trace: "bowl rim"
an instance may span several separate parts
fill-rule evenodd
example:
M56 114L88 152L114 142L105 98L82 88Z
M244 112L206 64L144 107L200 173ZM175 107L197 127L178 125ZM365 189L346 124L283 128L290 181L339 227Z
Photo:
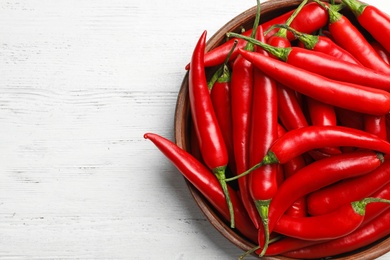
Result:
M212 226L217 230L227 239L233 244L245 252L253 248L255 244L242 236L236 231L230 228L228 224L216 211L212 205L205 198L188 180L183 177L192 196L198 206ZM188 103L188 70L183 79L178 93L174 119L174 133L175 143L184 150L189 150L188 143L189 141L186 135L189 130L190 111ZM218 46L222 41L228 31L237 31L241 24L245 24L253 20L256 13L256 6L253 6L234 17L212 35L206 44L206 52ZM357 259L373 259L382 256L390 251L390 234L388 236L365 247L337 256L332 257L328 259L346 260ZM261 3L261 12L271 12L274 10L283 8L290 9L300 4L302 0L271 0ZM275 256L268 256L261 258L265 260L291 260L296 259L279 255ZM184 118L187 120L182 120Z

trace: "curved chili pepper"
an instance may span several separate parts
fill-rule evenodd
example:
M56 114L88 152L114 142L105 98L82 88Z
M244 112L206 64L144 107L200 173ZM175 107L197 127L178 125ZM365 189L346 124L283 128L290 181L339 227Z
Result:
M232 33L228 33L227 36L233 36L248 40L254 44L260 46L279 59L289 64L313 73L320 74L328 78L340 81L352 83L385 90L390 91L390 77L387 75L366 67L341 60L324 53L313 51L298 47L282 48L277 48L247 37Z
M383 202L390 203L389 200L368 197L361 200L346 204L328 213L321 215L305 217L293 217L284 215L280 218L275 226L274 231L287 236L308 240L320 240L335 239L349 234L358 228L362 224L365 214L367 204L375 202Z
M230 181L235 180L250 173L254 170L266 164L284 164L295 157L303 154L309 151L328 146L348 146L356 148L361 148L380 152L385 154L390 153L390 143L373 135L357 129L340 126L310 126L292 130L280 137L274 142L261 162L251 167L249 170L231 178L227 178L226 181Z
M348 109L359 112L376 115L382 115L387 114L390 110L390 96L389 92L380 89L376 89L352 83L336 81L314 73L310 72L271 58L258 53L252 53L244 50L240 50L242 56L247 59L269 76L277 80L281 83L303 94L328 104Z
M309 33L315 32L324 26L328 23L328 17L327 12L316 3L309 3L303 8L294 20L290 26L302 32ZM224 62L226 56L232 48L234 41L230 40L213 49L205 54L204 62L206 67L218 66ZM286 13L276 17L260 25L264 31L268 30L272 25L279 24L284 24L294 11L293 10ZM246 41L239 40L237 47L231 56L231 59L235 59L239 53L238 54L238 49L242 48L246 45ZM249 29L242 34L248 36L252 34L252 29ZM287 34L287 35L290 40L295 39L291 32ZM271 36L277 29L275 31L271 31L266 35L266 39ZM190 65L186 65L186 69L190 69Z
M366 174L377 168L382 163L383 159L382 155L367 151L357 152L337 155L314 162L301 169L296 173L285 181L279 188L278 191L271 202L269 210L269 221L268 225L270 233L274 231L274 228L280 218L289 207L299 198L314 191L343 179ZM265 243L264 234L259 231L259 244L263 246L263 250L269 246Z
M230 69L227 64L231 53L237 47L234 43L233 48L226 58L225 62L215 73L212 77L208 84L210 91L211 102L212 102L215 113L228 153L229 162L228 163L230 170L235 171L236 169L235 164L234 155L232 135L232 119L230 101L231 103L231 74Z
M284 164L283 165L282 164L285 177L285 178L289 178L290 177L297 172L297 171L306 166L306 162L302 156L298 156L294 158L293 158ZM306 197L302 197L298 199L288 208L290 209L287 209L285 214L290 215L288 216L302 217L307 215ZM280 134L279 137L281 136Z
M390 44L389 40L390 36L390 19L389 15L385 13L376 7L371 5L354 0L342 0L342 2L350 8L355 15L359 24L371 34L386 50L390 52Z
M385 153L390 153L390 143L371 134L355 129L339 126L308 126L308 127L296 129L288 132L273 143L263 161L263 163L285 163L293 158L311 150L328 146L349 146L368 149Z
M328 28L334 39L336 43L349 52L363 65L374 70L379 71L386 74L390 74L390 66L384 62L380 56L376 52L364 36L350 21L347 17L336 11L331 7L333 6L328 7L323 3L318 0L313 0L328 10L329 17L329 21ZM388 38L385 39L388 41Z
M390 161L385 161L383 164L372 172L365 175L346 180L314 192L307 197L308 211L310 215L319 215L326 214L350 202L364 198L371 195L376 191L380 189L388 183L390 182Z
M229 61L231 53L233 52L236 46L234 44L233 48L227 57L223 65L213 76L209 83L209 88L211 88L211 97L215 111L229 154L229 158L233 158L228 163L230 169L236 173L236 162L234 159L234 153L232 127L231 100L231 73L227 63ZM246 181L240 179L238 182L240 192L239 196L246 211L257 229L261 218L258 215L257 210L253 201L250 197Z
M291 237L284 237L279 240L275 242L269 244L269 245L265 254L265 256L270 256L281 255L290 251L297 250L306 247L321 243L324 241L310 240L304 240ZM258 253L258 251L255 252Z
M346 236L315 245L305 247L301 249L288 252L281 255L298 259L321 259L329 256L333 256L348 252L350 252L368 245L390 234L390 209L385 212L372 221L358 229Z
M231 213L231 227L234 227L234 210L230 200L229 194L225 180L225 170L228 163L228 152L213 108L207 83L206 78L203 59L204 55L206 40L206 31L204 31L195 47L191 61L191 68L189 71L189 99L192 117L194 125L198 138L203 160L207 166L211 169L218 179L225 193L226 201Z
M340 60L358 65L362 65L355 57L335 43L333 40L328 37L320 35L313 35L300 32L288 26L281 25L282 28L285 28L293 33L295 37L299 40L298 46L303 47L307 49L327 54Z
M204 196L223 217L226 221L230 221L230 210L227 205L224 191L222 190L218 180L215 177L212 172L189 153L179 147L174 143L165 138L153 133L146 133L143 137L153 142L156 147L164 154L183 175ZM228 185L227 188L233 205L235 218L236 228L249 240L256 241L256 230L251 221L246 213L245 209L238 198L235 192Z
M256 163L264 157L268 149L278 136L278 126L277 99L276 84L274 80L266 76L259 70L254 68L253 72L254 82L252 100L249 151L249 167ZM264 229L267 227L268 215L268 207L271 200L277 190L278 182L278 165L269 165L257 169L248 176L249 180L249 189L251 196L254 201ZM259 27L258 38L264 41L263 31ZM264 51L260 49L255 51Z
M232 134L234 154L234 158L236 166L236 172L239 173L245 171L249 168L249 146L251 115L253 84L253 65L240 55L235 60L232 67L231 84L231 102L232 124ZM241 178L238 180L241 191L245 201L251 201L250 208L251 212L257 207L252 207L253 203L248 186L248 180L247 176L245 178ZM251 36L255 38L260 18L260 2L258 0L256 17L254 22ZM259 227L259 220L253 212L251 217L256 227ZM245 48L250 51L254 51L254 46L248 42Z
M270 244L265 255L280 255L287 252L303 248L317 244L322 244L324 242L325 248L329 241L323 241L303 240L295 238L289 237L285 237L275 242ZM367 205L365 214L364 219L361 225L357 230L350 234L340 239L330 240L331 241L338 241L351 242L352 247L355 240L356 241L354 237L356 233L365 234L361 230L366 228L365 225L382 214L384 212L389 209L390 205L385 203L371 203ZM371 197L387 199L388 201L390 198L390 184L388 184L379 191L371 195ZM364 240L364 237L360 238L356 237L356 238ZM354 249L356 249L360 246L356 245ZM349 249L352 251L353 249L348 248L345 252ZM339 246L344 247L341 243ZM334 255L339 254L335 252ZM336 248L338 246L335 243Z
M299 128L308 126L309 125L299 103L294 90L290 88L284 86L278 83L277 94L278 92L278 115L280 120L282 124L288 131Z
M363 225L369 222L381 214L389 208L390 206L389 204L379 203L373 203L368 205L367 204L366 212L362 225ZM370 197L380 198L389 200L390 198L390 183L387 183L386 185L379 190L372 194L370 194Z

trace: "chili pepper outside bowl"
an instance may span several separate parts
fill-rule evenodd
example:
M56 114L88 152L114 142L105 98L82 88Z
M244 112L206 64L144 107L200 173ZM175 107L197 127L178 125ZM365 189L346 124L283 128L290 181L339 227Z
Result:
M230 228L229 224L222 218L204 197L190 182L186 180L187 185L191 194L195 201L210 223L227 239L233 244L245 252L251 249L256 245L235 230ZM190 151L191 118L189 105L188 88L188 72L184 78L179 92L176 105L174 126L175 134L175 141L177 145L185 150ZM208 39L206 47L206 52L211 50L221 44L225 41L227 32L240 32L242 28L248 29L252 28L256 12L256 5L235 17L228 22L213 35ZM332 257L327 259L351 260L362 259L374 259L385 254L390 251L390 236L368 246L351 252L347 254ZM261 23L269 20L293 9L298 6L301 2L300 0L271 0L261 4ZM292 260L292 258L282 256L262 257L266 260ZM208 68L205 74L210 75L214 72L216 68Z

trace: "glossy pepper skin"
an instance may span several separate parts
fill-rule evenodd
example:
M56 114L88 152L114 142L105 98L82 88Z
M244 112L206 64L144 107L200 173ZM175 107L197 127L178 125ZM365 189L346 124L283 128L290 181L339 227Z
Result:
M234 213L225 181L225 170L229 160L228 157L228 152L221 131L219 127L217 118L215 114L208 87L204 65L204 57L207 31L204 31L196 44L191 60L191 67L188 74L188 80L189 100L194 127L198 138L200 151L204 162L213 172L217 177L225 193L227 203L231 213L231 226L234 227Z
M245 171L249 168L249 154L250 136L252 104L254 81L254 65L239 55L238 54L232 66L231 85L231 102L232 124L232 134L234 154L234 159L236 166L236 172L239 173ZM249 182L248 176L244 176L243 178L239 178L238 181L241 192L241 196L245 202L246 208L251 212L250 216L257 229L261 225L259 217L254 203L250 195ZM258 0L256 17L253 26L251 37L255 37L258 30L258 26L260 19L260 3ZM252 44L248 43L245 47L248 51L253 51L254 47Z
M339 81L347 82L390 91L390 77L385 74L358 64L352 64L349 62L341 60L337 58L321 52L313 51L298 47L277 47L271 46L250 38L240 36L229 32L228 35L240 37L247 40L256 45L260 46L273 56L289 64L294 66L316 74L320 74L325 77Z
M298 129L287 132L285 135L277 139L270 148L265 158L263 159L264 163L285 163L295 157L303 154L308 151L328 146L349 146L374 150L385 153L390 153L390 144L386 141L360 130L339 126L309 126L307 127Z
M390 51L390 19L389 15L385 13L376 7L372 5L365 4L356 0L342 0L342 2L348 6L352 11L355 15L360 25L366 29L389 53Z
M327 8L329 15L329 21L328 28L335 42L350 53L363 65L367 67L386 74L390 74L390 66L386 64L373 48L364 36L351 22L348 18L334 10L332 6ZM314 1L319 2L318 0Z
M367 224L358 229L346 236L336 239L310 246L284 253L282 255L289 257L300 259L318 259L341 254L343 253L350 252L368 245L390 234L390 208L387 211L376 218Z
M251 53L240 49L242 55L269 76L277 80L281 83L303 94L328 104L348 109L353 111L376 115L382 115L387 114L390 110L390 94L386 91L355 84L333 80L318 74L310 72L305 70L268 57L258 53Z
M309 3L304 7L300 13L294 20L290 26L302 32L311 33L317 31L328 23L328 17L327 12L316 3ZM205 54L205 60L204 58L205 66L208 67L217 66L223 63L226 56L229 52L233 46L234 40L230 40L225 43L218 46ZM276 24L284 24L294 11L293 10L261 24L263 31L268 30L272 26ZM236 58L239 53L237 49L244 48L246 42L242 40L239 40L237 47L231 57L232 60ZM252 32L252 28L242 33L248 37ZM269 32L265 37L267 38L273 35L273 34L277 29ZM288 33L287 35L290 40L294 39L293 33ZM186 69L189 69L190 65L186 65Z
M365 215L360 212L360 208L356 209L354 203L348 203L328 213L322 215L303 217L293 217L286 215L281 216L274 228L274 231L287 236L305 240L319 240L321 241L331 239L335 239L347 235L357 229L362 223Z
M269 233L273 232L276 225L279 220L288 208L299 198L319 189L343 179L366 174L380 166L383 160L383 156L369 151L361 151L357 152L337 155L314 162L301 169L296 173L285 181L279 188L277 193L271 202L269 210ZM265 241L259 233L259 241Z
M228 165L231 171L235 172L236 169L235 164L234 155L232 135L232 127L231 100L231 71L228 65L224 63L209 82L210 95L213 106L215 113L228 153L228 159L229 157Z
M270 244L265 255L267 256L272 255L282 255L291 251L300 251L304 252L303 248L311 246L318 244L324 244L325 250L328 245L328 241L329 241L329 246L334 243L330 241L339 241L340 243L338 246L338 242L334 244L335 248L339 246L342 248L337 248L335 254L341 249L344 250L342 243L346 243L347 249L354 247L350 250L356 249L360 245L358 241L357 245L353 244L359 240L362 242L366 239L362 230L366 228L365 225L366 225L379 216L383 214L387 214L386 211L390 209L390 205L386 203L369 203L366 207L365 215L360 227L356 230L350 234L344 237L338 239L332 240L305 240L300 239L291 237L285 237L277 241ZM390 200L390 183L389 183L376 192L370 195L370 197L379 198ZM361 238L358 234L364 235ZM316 251L316 247L313 247L313 250ZM321 251L321 254L327 250ZM378 235L380 237L380 231Z
M252 100L249 151L249 166L251 166L263 158L271 144L276 140L278 133L277 99L276 82L265 75L255 67L253 71L254 82ZM276 192L278 184L278 165L267 165L267 166L259 168L252 172L248 177L248 188L262 221L262 226L258 229L263 231L266 226L264 224L267 220L267 209L270 201ZM258 35L259 39L264 41L263 32L260 28ZM262 51L260 48L255 51Z
M265 256L269 256L282 255L283 253L287 253L290 251L298 250L299 249L317 244L321 243L323 241L311 240L305 240L289 237L282 237L281 239L275 242L269 244L269 245L265 254ZM258 253L259 249L255 252Z
M336 44L333 40L326 36L322 35L315 35L303 33L296 30L288 26L282 26L292 32L299 42L298 45L299 47L314 51L320 52L328 55L343 61L351 63L362 66L360 62L353 56L347 51Z
M176 144L165 138L153 133L146 133L143 137L150 140L183 175L213 206L223 217L226 221L230 221L230 214L229 209L226 203L226 199L223 191L218 181L210 170L206 167L190 154L176 145ZM233 205L236 223L236 228L249 240L256 242L257 232L246 212L240 200L232 189L228 186L230 197Z
M385 161L383 164L372 172L365 175L350 179L341 182L314 192L309 195L307 199L309 215L319 215L326 214L334 210L343 205L369 196L390 182L390 161Z

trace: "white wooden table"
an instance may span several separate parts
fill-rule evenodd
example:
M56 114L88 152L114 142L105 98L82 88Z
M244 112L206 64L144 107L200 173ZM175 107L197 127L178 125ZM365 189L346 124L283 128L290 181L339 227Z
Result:
M173 122L176 97L195 43L203 30L207 29L210 36L234 16L255 5L256 1L210 0L187 1L95 0L70 1L66 0L0 0L0 259L234 259L243 253L223 237L209 224L192 199L182 178L176 170L150 142L143 139L143 132L155 132L173 140ZM365 1L378 4L390 14L390 6L386 1Z

